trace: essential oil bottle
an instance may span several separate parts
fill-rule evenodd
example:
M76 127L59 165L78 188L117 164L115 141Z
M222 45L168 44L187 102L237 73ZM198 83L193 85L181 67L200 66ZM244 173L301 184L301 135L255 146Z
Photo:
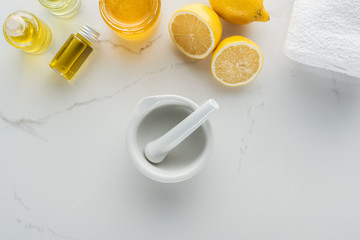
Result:
M89 26L84 24L76 35L72 34L58 52L49 65L56 72L68 80L71 80L72 78L83 64L93 50L92 46L96 41L100 34Z
M43 52L50 46L52 39L52 33L48 25L39 19L34 15L28 12L24 11L17 11L8 16L4 23L3 28L3 32L5 37L9 44L13 46L26 52L35 54Z
M81 0L39 0L40 3L45 7L53 14L56 16L63 18L68 18L72 17L77 14L80 8L81 4Z

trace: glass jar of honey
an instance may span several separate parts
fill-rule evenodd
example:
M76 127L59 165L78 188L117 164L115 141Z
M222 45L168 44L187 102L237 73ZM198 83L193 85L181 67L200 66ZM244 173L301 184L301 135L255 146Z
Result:
M122 38L130 40L144 40L151 36L156 29L158 22L160 14L161 4L161 0L99 0L99 7L101 15L107 25L122 37Z

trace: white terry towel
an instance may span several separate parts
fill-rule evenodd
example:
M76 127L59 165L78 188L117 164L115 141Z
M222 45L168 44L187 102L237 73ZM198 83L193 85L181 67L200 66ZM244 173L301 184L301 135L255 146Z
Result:
M295 0L294 6L286 41L284 50L286 55L290 58L301 63L340 72L356 77L360 78L360 0Z

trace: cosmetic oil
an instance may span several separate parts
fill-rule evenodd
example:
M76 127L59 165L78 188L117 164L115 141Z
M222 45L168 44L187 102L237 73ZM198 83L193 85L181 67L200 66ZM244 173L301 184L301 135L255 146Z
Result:
M59 74L68 80L71 80L78 71L93 50L92 46L96 43L96 41L100 34L89 26L85 25L80 28L79 32L75 34L71 34L70 36L49 64L52 69Z
M39 0L40 3L45 7L53 14L56 16L63 18L69 18L75 16L79 10L81 5L81 0Z
M24 11L17 11L8 16L4 23L3 28L3 32L5 37L9 44L13 46L26 52L35 54L43 52L50 46L52 39L52 33L48 25L39 19L34 15L28 12Z

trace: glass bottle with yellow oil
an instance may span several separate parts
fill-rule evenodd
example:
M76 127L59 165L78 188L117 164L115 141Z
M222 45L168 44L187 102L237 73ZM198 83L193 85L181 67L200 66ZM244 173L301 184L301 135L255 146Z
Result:
M50 46L52 39L52 33L48 25L39 19L34 15L28 12L24 11L17 11L8 16L4 23L3 28L3 32L5 37L9 44L13 46L26 52L35 54L43 52Z
M123 38L130 40L143 40L147 38L152 35L158 25L161 7L161 0L100 0L99 5L100 13L106 24Z
M80 8L81 4L81 0L39 0L40 3L45 7L53 14L56 16L64 18L68 18L72 17L77 14Z
M70 36L49 64L52 69L59 74L68 80L71 80L78 71L93 50L92 46L96 43L97 39L100 35L96 30L87 25L82 26L77 34L71 34Z

